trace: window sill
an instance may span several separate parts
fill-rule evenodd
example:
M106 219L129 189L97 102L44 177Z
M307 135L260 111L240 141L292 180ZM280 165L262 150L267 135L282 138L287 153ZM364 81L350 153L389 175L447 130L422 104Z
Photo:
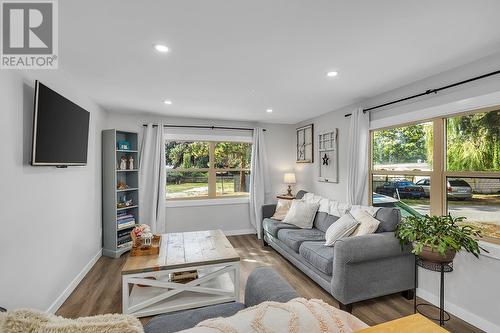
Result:
M479 240L479 245L488 251L490 252L488 253L481 251L480 255L494 259L499 260L500 260L500 245L490 242L481 240L480 242Z
M199 199L177 200L166 200L166 208L187 207L203 206L224 205L245 204L249 204L249 197L234 197L232 198L208 199Z

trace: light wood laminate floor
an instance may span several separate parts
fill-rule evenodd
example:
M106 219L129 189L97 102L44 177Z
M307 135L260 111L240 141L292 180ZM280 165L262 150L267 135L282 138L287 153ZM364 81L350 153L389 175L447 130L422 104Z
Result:
M100 314L121 312L121 270L128 255L124 255L120 258L114 259L103 257L99 260L58 311L58 315L72 318ZM263 247L254 234L228 237L234 247L241 257L241 294L244 298L244 290L247 277L256 266L271 266L285 278L297 291L300 295L306 298L319 298L332 305L338 307L338 303L325 291L270 247ZM413 314L413 301L404 299L400 294L395 294L354 304L353 314L369 325L374 325L412 314ZM454 316L444 327L452 332L462 333L473 333L482 331ZM146 323L149 318L142 318L141 322Z

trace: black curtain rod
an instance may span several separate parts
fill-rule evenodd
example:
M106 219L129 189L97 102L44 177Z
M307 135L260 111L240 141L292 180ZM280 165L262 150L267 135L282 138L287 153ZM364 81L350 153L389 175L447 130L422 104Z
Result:
M212 130L216 129L229 130L243 130L252 131L255 129L251 128L230 127L218 126L213 126L193 125L177 125L165 124L162 126L172 128L187 128L208 129L212 129ZM157 124L153 124L153 127L157 127L159 125ZM143 124L144 127L148 126L146 125L148 124ZM263 130L266 131L266 129Z
M500 70L495 71L475 77L465 80L451 84L438 88L434 89L430 89L424 92L403 98L371 107L364 109L363 112L368 112L380 108L412 99L420 97L431 94L436 94L441 91L447 89L464 84L485 78L495 75L500 74ZM346 118L352 115L351 113L345 115Z

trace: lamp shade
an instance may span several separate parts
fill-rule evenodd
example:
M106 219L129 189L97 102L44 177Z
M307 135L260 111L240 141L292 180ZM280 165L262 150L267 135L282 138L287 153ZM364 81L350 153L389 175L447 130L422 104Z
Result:
M287 184L294 184L296 183L295 174L293 173L285 173L284 176L284 183Z

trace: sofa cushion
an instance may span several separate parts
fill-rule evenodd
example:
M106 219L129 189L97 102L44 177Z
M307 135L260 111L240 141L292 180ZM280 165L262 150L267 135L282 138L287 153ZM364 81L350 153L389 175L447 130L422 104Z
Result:
M326 247L322 241L316 242L307 241L303 242L299 248L299 254L310 264L320 271L328 275L332 275L333 260L334 252L333 247L327 246Z
M297 229L299 230L291 229L283 229L279 230L277 238L280 240L294 251L298 253L299 252L299 248L302 242L307 241L325 241L325 233L317 229L313 228L314 229Z
M300 228L294 225L289 224L278 221L271 218L265 218L263 221L263 229L274 237L277 237L279 229L300 229Z
M327 213L318 211L315 217L313 224L314 228L318 229L323 232L326 232L329 226L339 219L339 217L327 214Z
M401 219L401 215L399 209L395 208L391 208L383 207L378 210L375 215L375 218L381 222L377 228L376 233L387 232L391 232L395 230Z

